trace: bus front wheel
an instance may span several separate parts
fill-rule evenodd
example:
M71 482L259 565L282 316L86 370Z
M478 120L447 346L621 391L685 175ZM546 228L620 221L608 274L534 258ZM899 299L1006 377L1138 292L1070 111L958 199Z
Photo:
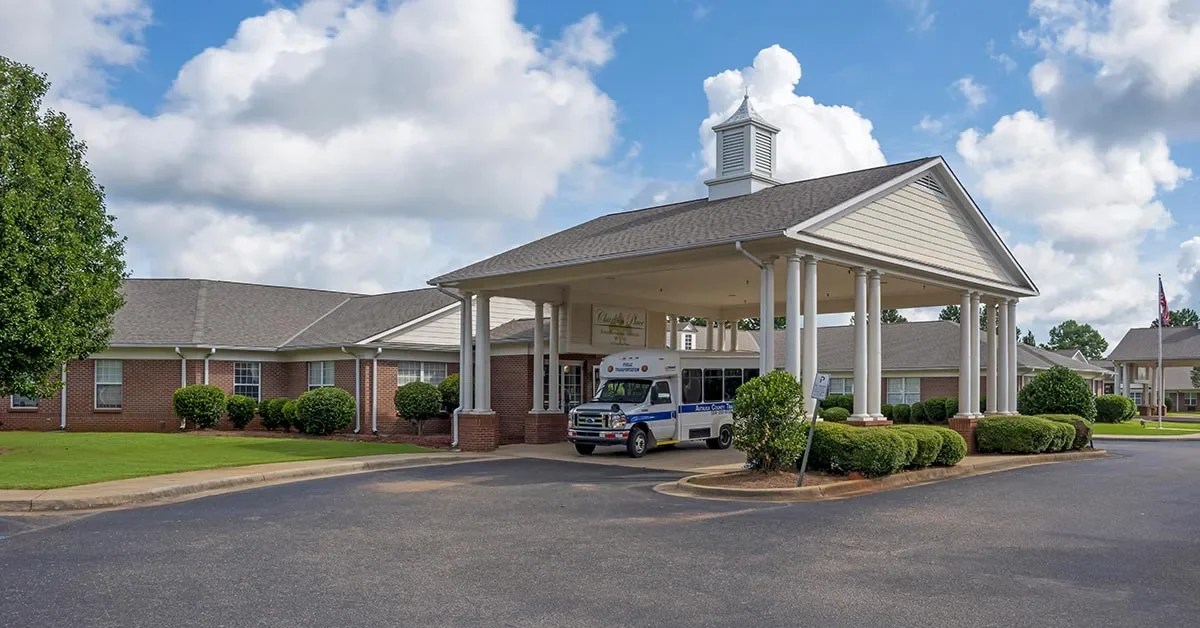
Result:
M627 442L627 451L630 457L635 458L639 458L645 455L649 447L649 442L646 430L642 429L634 429L631 432Z
M706 441L707 446L711 449L719 449L721 450L729 448L732 442L732 429L730 425L723 425L720 429L717 438L711 438Z

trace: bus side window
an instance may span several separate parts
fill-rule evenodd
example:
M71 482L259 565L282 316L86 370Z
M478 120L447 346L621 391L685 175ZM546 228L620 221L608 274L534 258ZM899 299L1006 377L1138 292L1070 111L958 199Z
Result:
M683 369L682 374L682 382L683 388L682 399L682 403L687 404L695 404L703 402L703 373L701 369Z
M704 369L704 402L719 402L723 401L723 392L722 369Z
M654 386L652 398L652 405L672 404L672 399L669 382L665 381L657 381Z
M733 400L737 390L743 383L743 371L739 368L728 368L724 370L724 401L731 401Z

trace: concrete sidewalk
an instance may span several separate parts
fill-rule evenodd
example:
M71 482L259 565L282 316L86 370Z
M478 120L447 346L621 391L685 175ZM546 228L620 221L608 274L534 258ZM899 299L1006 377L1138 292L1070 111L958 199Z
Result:
M1185 433L1180 435L1111 435L1093 434L1093 440L1124 441L1162 442L1175 441L1200 441L1200 433Z
M434 464L449 464L488 459L492 456L441 453L437 454L396 454L277 463L211 469L143 477L43 490L0 490L0 513L93 510L171 499L236 488L247 488L253 485L274 484L311 478Z

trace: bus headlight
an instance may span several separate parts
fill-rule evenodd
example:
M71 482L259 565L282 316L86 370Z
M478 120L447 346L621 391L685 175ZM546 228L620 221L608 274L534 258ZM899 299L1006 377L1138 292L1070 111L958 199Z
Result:
M627 416L623 413L609 415L609 426L612 428L623 428L627 423Z

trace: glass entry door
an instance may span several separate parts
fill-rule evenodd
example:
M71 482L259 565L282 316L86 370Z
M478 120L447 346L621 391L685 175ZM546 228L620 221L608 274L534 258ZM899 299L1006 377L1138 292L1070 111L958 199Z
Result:
M560 398L565 412L582 403L583 394L583 364L579 362L560 362L560 368L562 372L562 384L560 390ZM549 407L550 373L548 364L544 364L544 375L543 384L545 405Z

